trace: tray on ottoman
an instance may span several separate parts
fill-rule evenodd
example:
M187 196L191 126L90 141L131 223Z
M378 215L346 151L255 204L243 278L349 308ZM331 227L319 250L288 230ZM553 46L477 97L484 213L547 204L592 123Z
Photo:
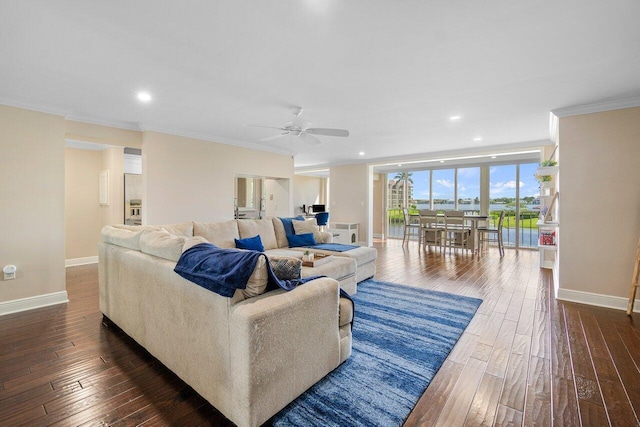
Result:
M319 253L314 253L314 260L312 261L303 261L302 265L306 267L316 267L324 264L331 261L334 257L332 255L328 255Z

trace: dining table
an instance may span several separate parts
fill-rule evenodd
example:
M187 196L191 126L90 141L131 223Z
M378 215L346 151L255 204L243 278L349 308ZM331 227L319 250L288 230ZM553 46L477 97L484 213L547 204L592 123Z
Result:
M465 222L468 222L470 227L470 231L469 242L470 248L475 254L479 249L478 240L478 224L483 221L487 221L489 217L488 215L474 214L465 214L464 217ZM411 214L409 218L419 220L420 216L419 214ZM444 223L444 213L438 213L437 216L440 220L441 217Z

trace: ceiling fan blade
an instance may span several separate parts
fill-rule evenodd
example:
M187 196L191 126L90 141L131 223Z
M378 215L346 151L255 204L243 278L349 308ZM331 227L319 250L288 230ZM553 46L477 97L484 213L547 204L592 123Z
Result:
M281 127L265 126L259 125L245 124L244 127L253 127L264 128L282 130L286 130L286 129Z
M307 133L312 134L328 136L345 137L349 137L349 131L341 129L323 128L309 128L305 130Z
M317 145L321 144L322 141L315 137L315 136L302 132L304 133L300 133L299 138L300 136L301 141L310 145Z
M283 132L283 133L267 137L259 139L261 141L269 141L274 140L280 138L289 134L290 132L287 131Z

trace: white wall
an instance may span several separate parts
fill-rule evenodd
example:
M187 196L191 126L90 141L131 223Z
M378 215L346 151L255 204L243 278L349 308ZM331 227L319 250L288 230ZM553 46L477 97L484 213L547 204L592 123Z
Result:
M369 194L370 192L368 174L367 176L368 166L365 164L355 164L357 165L338 166L330 168L330 192L331 196L330 205L330 222L345 222L358 223L359 242L368 242L369 214Z
M63 117L0 105L0 268L8 264L15 264L18 269L17 278L6 282L0 275L0 314L26 308L30 303L18 304L15 300L55 294L56 298L39 300L42 304L65 301L65 203L65 122Z
M560 171L558 176L560 188L559 200L560 244L558 297L566 299L587 298L589 293L611 296L608 305L626 307L638 240L640 236L640 192L637 187L640 182L640 107L560 118L559 125L559 135ZM602 303L608 299L596 298L595 303Z
M289 156L235 147L217 143L155 132L145 131L143 135L142 153L143 157L143 187L145 207L142 220L144 224L164 224L192 220L206 222L233 219L234 205L234 177L238 175L293 179L293 159ZM292 196L289 195L289 206L292 206Z
M290 196L290 179L264 179L266 201L265 202L265 215L268 217L285 217L290 216L291 209L289 204Z
M307 207L313 204L319 204L323 202L322 196L323 192L322 188L325 184L326 180L320 177L315 177L299 175L294 175L294 192L293 196L294 210L294 214L298 214L303 213L301 209L303 204ZM330 211L330 206L325 207Z
M102 170L109 170L109 204L101 206L102 223L105 225L120 224L124 224L124 151L123 147L111 147L101 151L102 161Z
M65 237L66 245L65 256L66 260L92 257L96 257L98 253L97 245L100 238L100 231L103 224L101 210L99 203L99 175L102 168L102 155L101 151L65 148Z

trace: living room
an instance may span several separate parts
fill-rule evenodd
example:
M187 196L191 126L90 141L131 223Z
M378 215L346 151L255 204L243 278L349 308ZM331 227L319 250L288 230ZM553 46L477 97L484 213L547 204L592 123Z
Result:
M577 21L572 8L565 5L491 7L489 11L414 5L419 13L408 7L379 6L393 18L393 26L364 4L343 11L353 23L355 11L367 11L356 31L340 32L337 40L324 33L333 25L344 28L339 5L307 2L314 15L298 4L290 20L282 4L278 14L258 4L243 28L249 34L222 52L225 61L202 62L202 40L222 40L221 34L204 32L212 24L204 18L188 29L181 28L172 42L170 33L144 38L158 30L153 23L131 23L145 6L134 6L119 13L106 6L54 5L3 6L3 44L10 54L0 88L0 186L2 190L0 266L17 265L16 279L0 281L0 315L65 303L68 298L66 259L95 257L98 249L67 256L66 166L65 147L69 140L108 146L95 162L96 168L109 170L110 191L120 191L122 171L115 160L126 147L143 150L144 224L167 224L185 221L221 221L233 218L235 177L260 176L296 181L296 174L321 169L328 170L331 221L359 223L359 242L371 247L380 221L374 208L374 180L380 165L496 154L500 151L541 150L541 162L557 144L560 237L552 288L558 299L622 310L626 307L640 225L640 194L625 189L639 181L640 89L636 80L640 65L632 43L640 36L631 18L638 9L636 4L590 5ZM321 137L322 145L312 146L288 137L273 146L259 140L282 131L245 128L246 124L278 127L292 119L289 106L301 104L314 125L350 129L349 138ZM123 203L114 193L109 204L94 206L95 226L86 232L97 243L101 226L122 221ZM259 45L269 55L250 45L264 33L304 58L279 67L280 78L260 74L284 59L269 43ZM231 31L222 17L244 15L239 5L207 10L224 30ZM144 76L155 77L151 104L140 104L134 95L145 83ZM484 29L476 45L471 23L475 15L484 16L494 30ZM418 260L415 250L389 252L389 262L403 258L410 266ZM217 98L216 107L202 113L187 110L187 92L202 107ZM269 34L261 21L266 16L290 31L285 34ZM155 21L171 24L175 9L154 12ZM603 216L623 228L595 228L594 223ZM437 47L463 50L445 62ZM287 202L288 215L297 214L294 186ZM53 55L63 45L73 46L71 57ZM177 61L179 78L160 72ZM483 60L496 43L505 53ZM373 28L386 29L376 39L365 38ZM459 70L483 64L470 78ZM209 80L220 81L211 92L203 89ZM139 60L135 54L147 48L153 53ZM513 34L514 44L504 42L502 33ZM293 69L308 67L318 74L309 75ZM176 106L155 116L153 108ZM341 40L349 40L349 49L338 49ZM237 97L220 87L232 85ZM178 90L176 81L186 81L190 84ZM168 54L157 47L165 43L170 47ZM462 115L458 123L449 119L455 113ZM79 82L74 93L65 85ZM326 62L314 60L316 49ZM449 25L465 35L456 37ZM539 36L534 48L524 48ZM514 250L506 257L516 263ZM444 15L441 25L433 15ZM442 69L434 65L452 63Z

